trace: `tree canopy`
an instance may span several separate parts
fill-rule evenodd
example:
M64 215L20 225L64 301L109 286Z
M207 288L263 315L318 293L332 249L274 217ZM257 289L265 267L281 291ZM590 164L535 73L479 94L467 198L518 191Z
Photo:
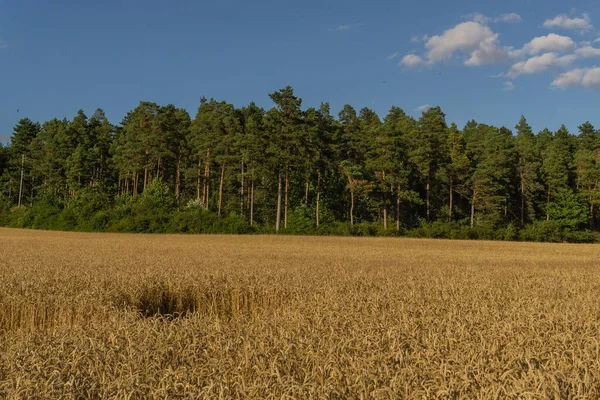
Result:
M334 118L327 102L315 107L302 108L302 99L289 86L268 95L274 104L269 110L258 107L255 103L239 108L225 101L201 98L195 117L190 116L185 109L143 101L117 124L110 123L100 108L89 118L81 109L72 118L35 122L25 117L15 125L9 145L0 147L0 224L36 228L154 232L271 232L325 234L387 235L404 234L420 236L465 238L594 241L599 218L595 207L600 195L600 132L588 120L579 126L577 136L562 125L556 132L545 129L536 134L523 115L513 130L471 120L463 128L448 122L440 106L427 109L416 119L394 105L384 117L368 108L357 109L346 104Z

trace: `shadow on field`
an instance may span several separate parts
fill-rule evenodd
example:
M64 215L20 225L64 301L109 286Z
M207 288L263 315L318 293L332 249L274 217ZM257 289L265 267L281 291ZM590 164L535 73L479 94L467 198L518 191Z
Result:
M137 288L119 294L115 300L115 305L121 310L137 312L141 318L153 318L158 317L170 320L187 317L196 314L229 319L240 316L250 316L259 312L279 308L286 298L289 298L289 293L271 288L233 285L223 282L202 286L196 284L182 285L176 285L167 281L155 281L141 284Z

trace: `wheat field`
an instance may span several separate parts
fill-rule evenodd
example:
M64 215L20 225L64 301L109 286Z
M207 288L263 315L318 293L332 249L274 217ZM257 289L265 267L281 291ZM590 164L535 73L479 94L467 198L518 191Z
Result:
M600 247L589 245L538 244L377 238L296 237L284 236L164 236L67 233L0 229L0 398L225 398L475 399L600 399Z

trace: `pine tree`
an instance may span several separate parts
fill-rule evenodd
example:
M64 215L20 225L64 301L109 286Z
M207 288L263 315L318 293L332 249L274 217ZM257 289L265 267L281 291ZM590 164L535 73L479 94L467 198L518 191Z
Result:
M300 148L302 144L302 113L301 109L302 99L295 96L292 88L289 86L269 95L276 107L267 113L265 124L271 135L271 143L267 150L273 158L272 163L277 175L278 186L277 193L276 233L280 231L281 219L282 181L285 178L284 207L284 228L287 228L287 220L289 204L289 190L290 176L301 163Z
M531 128L523 115L519 122L515 127L517 134L515 140L515 144L518 160L519 187L520 199L520 223L523 227L525 222L534 220L536 216L534 206L537 195L543 188L539 182L540 166L540 155L536 147L536 138Z
M88 154L88 162L91 170L90 185L106 187L108 185L111 173L109 160L110 158L110 149L114 136L114 128L107 119L103 110L97 109L90 119L88 126L91 144Z
M418 128L415 120L398 107L392 107L385 119L382 129L390 150L384 154L384 162L390 165L390 192L393 192L395 196L395 226L396 232L399 232L401 227L401 206L402 202L417 204L422 203L417 193L410 186L410 178L413 174L414 168L409 159L409 150L406 145L406 141L413 133Z
M575 155L575 162L577 178L576 181L576 188L581 191L587 202L589 213L589 220L590 228L593 229L595 224L595 207L600 195L600 188L598 184L600 176L600 135L589 122L587 122L579 126L580 133L578 137L579 147Z
M338 115L340 123L340 129L335 146L337 150L338 158L338 165L347 181L347 188L350 194L350 201L349 216L350 224L354 226L355 218L355 210L357 197L364 193L368 193L371 189L369 181L365 178L364 163L366 155L365 137L362 130L361 121L358 117L355 110L350 105L345 105L343 109ZM366 125L365 120L362 125Z
M243 128L242 134L238 136L237 147L239 148L242 160L242 167L246 162L246 173L241 175L242 182L246 179L245 180L248 193L246 197L246 208L248 209L250 225L254 225L255 215L255 204L257 185L257 178L261 171L262 167L265 163L264 159L267 139L264 135L264 110L260 108L254 103L250 103L247 107L244 107L241 111L242 124ZM244 195L242 194L242 204L244 201ZM245 186L242 184L242 193Z
M20 165L19 191L17 205L20 207L22 203L25 175L26 163L26 159L30 152L30 145L40 132L40 125L27 118L23 118L18 122L13 131L11 138L11 149L13 153L18 159L12 159L12 165Z
M432 220L431 203L431 195L433 180L440 166L445 162L444 157L447 153L444 148L446 144L447 128L445 116L440 107L434 107L424 111L418 122L418 129L414 131L412 136L409 140L411 162L414 163L421 178L424 182L425 190L426 218L428 223Z
M541 154L543 159L541 169L545 187L546 195L546 219L550 221L550 211L553 194L563 189L570 189L570 183L572 178L572 174L574 147L574 141L564 124L550 139Z
M453 218L454 204L454 193L464 193L464 185L468 178L470 163L466 149L466 143L464 135L453 122L448 132L448 142L447 146L449 153L449 161L445 169L449 185L448 216L448 222L452 222Z
M600 148L600 131L595 130L594 126L588 121L578 127L579 131L579 138L580 146L585 149L593 152Z

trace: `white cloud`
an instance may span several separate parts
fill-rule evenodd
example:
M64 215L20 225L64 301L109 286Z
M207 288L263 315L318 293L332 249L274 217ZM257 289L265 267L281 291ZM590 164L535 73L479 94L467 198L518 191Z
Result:
M487 25L492 21L497 23L499 22L510 23L514 23L521 22L522 18L519 14L515 13L506 13L496 17L492 19L483 14L475 12L462 17L470 21L476 22L483 25Z
M512 81L507 81L503 83L503 91L510 91L514 90L515 86Z
M549 19L544 22L544 27L549 28L559 28L579 31L586 32L592 30L593 26L590 18L588 14L584 13L581 17L572 17L572 18L565 14L560 14L553 19Z
M579 57L584 58L600 57L600 50L599 48L595 48L591 46L583 46L585 47L581 47L576 50L576 53Z
M509 52L509 55L513 57L520 57L526 54L530 54L531 55L548 52L564 52L573 49L576 45L574 41L570 37L558 35L553 33L546 36L536 37L526 44L519 50L514 50Z
M2 40L0 40L0 49L5 48L9 47L8 46L7 42Z
M541 55L532 57L525 61L519 62L513 65L508 72L508 76L512 78L525 74L533 74L543 72L549 68L555 66L564 66L568 65L576 60L576 56L572 54L571 55L559 56L555 53L545 53Z
M391 54L387 57L385 58L388 60L392 60L396 58L399 54L398 52L395 52Z
M509 13L503 14L498 17L494 18L494 22L516 23L517 23L522 21L522 17L518 14L513 12L514 13Z
M594 40L593 43L600 43L600 38L598 38Z
M425 42L430 39L429 35L425 35L421 36L415 36L411 37L410 41L413 42Z
M500 61L505 58L505 52L497 47L497 36L494 38L488 38L480 43L480 46L476 50L471 53L471 57L465 61L465 65L470 66L479 66L496 62Z
M483 25L487 25L492 19L480 13L472 13L462 17L470 21L476 22Z
M565 88L571 86L580 85L583 76L585 72L583 69L576 69L567 72L560 75L553 81L551 85L556 87Z
M476 66L493 63L501 60L504 56L504 51L498 48L498 39L499 35L493 32L489 27L473 21L469 21L460 24L446 31L441 35L432 36L426 43L424 47L428 50L426 54L429 64L450 60L456 52L461 52L471 56L465 61L465 65L472 66Z
M425 111L431 108L432 106L428 104L423 104L425 105L422 105L416 108L416 111Z
M587 68L575 69L567 72L560 75L552 82L552 86L562 88L564 89L571 86L600 89L600 67L596 67L592 68Z
M423 59L419 56L414 54L409 54L405 56L404 56L400 62L399 65L401 65L405 66L409 68L413 68L423 63Z

